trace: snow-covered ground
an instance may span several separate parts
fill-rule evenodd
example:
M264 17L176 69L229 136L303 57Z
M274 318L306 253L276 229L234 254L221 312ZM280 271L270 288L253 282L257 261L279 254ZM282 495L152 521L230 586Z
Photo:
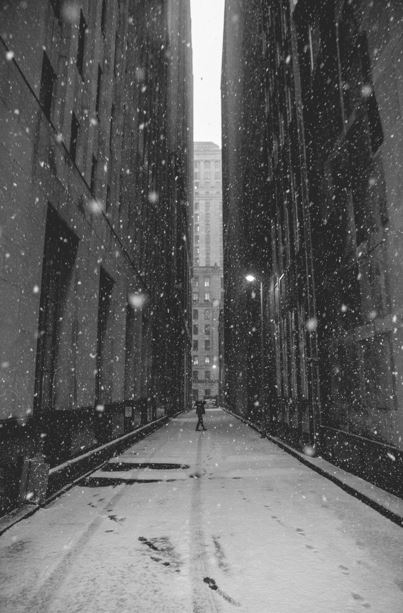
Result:
M6 532L0 540L0 609L1 613L36 612L177 613L182 612L239 611L251 613L341 613L368 610L378 613L403 613L403 530L317 474L237 420L216 409L206 414L207 432L194 432L196 419L194 411L179 417L114 460L106 471L98 471L84 484L75 487L46 507Z

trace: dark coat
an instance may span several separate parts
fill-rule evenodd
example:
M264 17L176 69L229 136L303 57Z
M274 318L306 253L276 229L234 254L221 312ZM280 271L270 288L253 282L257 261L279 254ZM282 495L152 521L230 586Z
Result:
M198 416L199 417L205 414L205 401L197 401L196 404L196 412Z

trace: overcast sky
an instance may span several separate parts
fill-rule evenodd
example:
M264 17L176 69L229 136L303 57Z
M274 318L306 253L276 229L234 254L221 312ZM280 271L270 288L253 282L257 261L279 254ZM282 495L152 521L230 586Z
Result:
M212 141L221 147L221 123L220 90L224 7L224 0L191 0L194 86L194 141Z

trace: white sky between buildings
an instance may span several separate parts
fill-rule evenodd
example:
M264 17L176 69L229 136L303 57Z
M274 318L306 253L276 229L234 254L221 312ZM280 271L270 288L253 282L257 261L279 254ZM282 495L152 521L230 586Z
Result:
M212 141L221 147L221 111L220 88L223 34L224 0L191 0L193 62L194 84L194 141Z

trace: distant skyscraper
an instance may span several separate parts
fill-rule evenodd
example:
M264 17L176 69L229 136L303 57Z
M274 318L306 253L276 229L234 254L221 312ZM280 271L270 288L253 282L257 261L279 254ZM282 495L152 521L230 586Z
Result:
M193 269L192 290L193 312L192 356L193 360L193 399L218 395L219 367L219 315L222 304L222 251L222 200L221 149L212 142L199 142L194 144L194 203L193 226Z

